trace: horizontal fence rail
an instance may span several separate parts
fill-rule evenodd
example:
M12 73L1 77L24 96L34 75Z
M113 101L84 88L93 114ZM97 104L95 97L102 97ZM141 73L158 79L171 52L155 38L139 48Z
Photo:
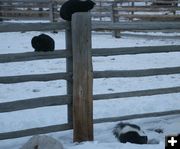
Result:
M67 58L71 56L72 56L69 51L65 50L56 50L52 52L29 52L23 53L7 54L0 54L0 63L17 62L27 61L38 60L48 59L63 58Z
M172 20L177 21L175 20L179 21L180 19L180 15L175 15L175 17L172 13L172 15L165 15L167 14L161 15L150 15L136 14L131 15L129 14L117 14L114 16L118 17L122 17L130 19L138 18L142 20L148 20L146 21L153 20L157 21L159 20L166 21L170 20L168 21L174 21Z
M136 91L122 92L118 93L104 94L98 94L93 96L93 99L96 100L103 100L108 99L123 98L134 97L149 96L157 95L166 94L179 93L180 91L180 86L176 87L162 88L155 89L151 89L143 90Z
M132 47L114 48L102 48L92 49L92 56L106 56L121 55L140 54L158 53L173 52L180 52L180 45L168 45L166 46L156 46L138 47ZM72 55L69 51L65 50L56 50L52 52L32 52L9 54L0 54L0 63L17 62L26 61L39 60L46 59L63 58L67 58L72 56Z
M174 115L178 115L180 114L180 110L170 110L172 111L157 112L150 113L138 114L129 115L125 116L117 117L104 118L94 119L94 123L98 123L113 122L120 121L129 120L143 118L159 117L163 116Z
M180 73L180 67L170 67L168 68L156 68L152 69L134 70L119 70L109 71L95 71L93 76L94 76L95 79L100 78L105 78L122 77L142 77L160 75L167 75L176 74ZM62 79L67 80L72 78L72 74L68 73L55 73L51 74L42 74L30 75L12 76L4 77L0 77L0 83L6 84L13 83L18 83L32 81L47 81L58 80Z
M131 30L135 31L140 30L175 30L173 29L179 30L180 28L180 22L149 22L151 21L143 22L119 22L121 23L105 22L93 21L92 24L92 30L120 30L122 31ZM14 32L33 31L42 31L61 30L68 29L70 28L69 23L65 22L57 22L55 23L0 23L0 32Z
M147 76L164 75L176 74L180 73L180 67L170 67L168 68L157 68L151 69L135 70L120 70L104 71L95 71L94 74L94 78L105 78L122 77L143 77Z
M101 2L110 3L114 2L115 3L126 2L124 3L133 2L152 2L152 0L117 0L113 1L109 0L102 0L104 1L100 0L96 0L96 2ZM166 3L173 2L171 0L158 0L159 3L165 3L168 2ZM173 0L174 3L175 2L180 2L180 0Z
M53 73L51 74L40 74L28 75L12 76L0 77L0 83L6 84L13 83L27 82L30 81L47 81L58 80L62 79L67 80L72 78L72 74L68 73Z
M125 7L120 7L114 8L114 10L123 11L127 11L142 12L153 12L151 11L157 12L172 11L180 10L180 8L178 7L173 6L175 7L167 7L163 6L159 7L145 6L133 6L135 7L127 6L123 6Z
M4 140L9 139L17 138L29 136L40 134L44 134L49 133L61 131L72 129L72 125L70 124L62 124L58 125L55 125L43 127L33 128L24 130L16 131L1 133L0 134L0 140Z
M162 22L158 21L152 22L148 21L144 22L146 21L134 22L121 22L117 23L111 22L103 22L96 21L92 22L92 29L95 30L120 30L122 31L127 30L131 31L130 30L138 31L136 30L167 30L176 29L180 29L180 22Z
M0 23L0 32L15 32L32 31L45 31L60 30L69 29L69 23L65 22L61 22L57 23Z
M180 45L169 45L165 46L151 46L135 47L130 47L114 48L106 48L92 49L92 56L106 56L121 55L142 54L150 54L157 53L174 52L180 52Z
M9 112L21 110L25 110L30 109L43 107L48 106L49 106L66 105L71 103L73 101L71 101L69 96L65 95L60 95L62 96L58 95L60 96L55 96L41 97L29 99L13 101L10 102L0 103L0 113L7 112Z

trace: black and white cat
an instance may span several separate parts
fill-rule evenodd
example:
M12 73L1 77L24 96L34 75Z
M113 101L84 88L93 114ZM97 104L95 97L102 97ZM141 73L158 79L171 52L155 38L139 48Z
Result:
M147 144L148 142L148 138L145 134L141 129L140 127L134 124L124 123L120 123L118 124L117 124L113 130L113 133L118 140L123 143L130 142L130 143L143 144Z

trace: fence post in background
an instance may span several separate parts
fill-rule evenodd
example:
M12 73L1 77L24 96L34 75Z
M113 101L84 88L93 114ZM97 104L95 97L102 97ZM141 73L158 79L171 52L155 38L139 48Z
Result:
M117 6L117 4L116 0L112 2L112 22L114 23L119 22L119 17L115 15L119 14L118 13L118 10L116 10ZM121 36L120 35L120 31L116 30L115 29L112 33L112 36L116 38L120 38Z
M135 6L135 2L131 2L131 7L133 8ZM134 11L131 11L131 14L134 15ZM133 20L133 19L132 18L132 20Z
M65 33L66 39L66 50L68 50L68 51L71 55L71 57L66 58L66 71L67 73L71 73L72 75L73 71L73 66L72 51L72 35L71 28L71 24L69 21L69 24L70 28L66 29ZM71 101L70 105L69 103L67 107L68 123L71 125L73 124L73 114L72 110L73 106L72 107L73 98L71 98L72 103ZM73 97L73 82L72 78L69 80L67 80L67 95L71 97Z
M73 127L74 131L73 138L74 142L88 141L92 141L93 139L93 107L92 94L93 79L92 64L91 43L91 20L90 13L88 12L80 12L82 13L77 13L73 14L72 19L72 36L73 58Z
M102 7L102 1L99 1L100 14L100 21L102 21L102 9L103 5Z
M3 21L2 16L2 4L4 3L0 2L0 22Z
M54 9L54 2L55 1L51 0L49 4L49 14L50 20L52 23L55 22Z

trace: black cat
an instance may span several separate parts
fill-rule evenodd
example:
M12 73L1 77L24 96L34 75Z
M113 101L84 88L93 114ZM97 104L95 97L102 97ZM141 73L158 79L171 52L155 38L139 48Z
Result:
M93 8L95 4L93 1L89 0L70 0L66 2L61 6L60 13L60 17L65 20L70 21L71 21L72 15L73 13L78 12L87 12Z
M38 36L36 36L32 38L31 43L32 46L35 50L35 52L43 52L41 51L45 52L50 51L54 51L55 45L55 43L53 39L49 36L45 34L41 34Z

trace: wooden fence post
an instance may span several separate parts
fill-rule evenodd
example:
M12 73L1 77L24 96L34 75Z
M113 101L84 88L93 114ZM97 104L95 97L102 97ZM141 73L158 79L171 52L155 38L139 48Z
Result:
M3 18L1 18L2 16L2 10L3 6L2 8L3 2L0 2L0 22L3 21Z
M116 7L117 9L118 4L117 6L117 1L115 1L117 0L113 1L112 6L112 22L114 23L119 22L119 17L115 15L119 14L118 13L118 10L115 10ZM112 32L112 36L116 38L120 38L121 37L120 32L121 31L115 30Z
M0 2L0 22L4 21L3 20L3 15L2 10L3 12L3 7L4 3L2 2Z
M88 141L92 141L93 139L93 110L92 93L93 79L92 64L91 43L91 20L90 13L86 12L82 13L81 11L81 13L77 13L73 14L72 19L72 36L73 58L73 125L74 133L73 137L74 142Z
M55 18L54 13L55 12L54 7L54 2L55 1L51 0L49 4L49 18L52 23L55 22Z
M65 33L66 37L66 48L71 54L72 55L72 37L71 26L68 30L67 28ZM70 57L66 58L66 70L67 72L72 74L73 72L73 61L72 56ZM73 106L72 108L72 103L68 104L67 110L68 114L68 123L72 125L73 121L72 118L73 120L73 114L72 110ZM69 80L67 80L67 95L72 97L73 95L73 80L71 79ZM71 25L70 21L69 23L69 27ZM73 100L74 99L70 100L73 101Z

